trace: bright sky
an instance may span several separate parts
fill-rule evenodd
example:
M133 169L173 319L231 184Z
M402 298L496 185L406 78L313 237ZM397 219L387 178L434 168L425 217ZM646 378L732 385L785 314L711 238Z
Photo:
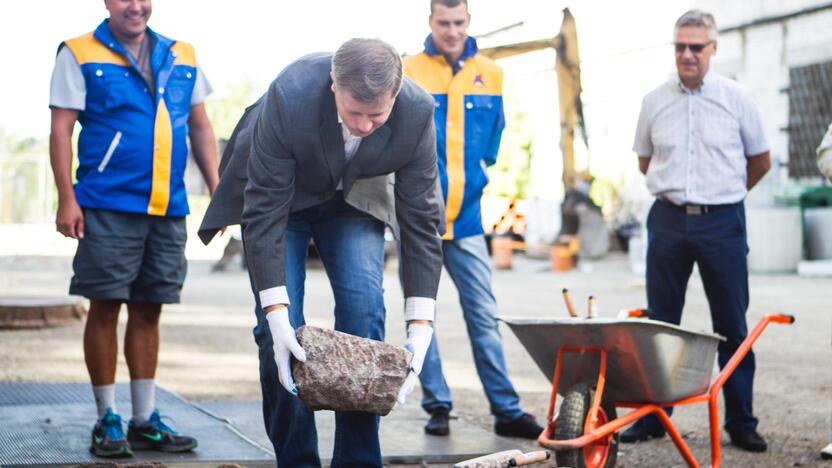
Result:
M282 68L296 58L310 52L333 49L349 37L378 37L389 41L402 52L417 53L427 33L428 0L312 0L284 1L248 0L154 0L150 26L162 34L192 43L196 47L197 58L218 94L245 75L260 89L264 88ZM0 76L0 129L22 136L45 136L49 129L48 88L56 49L60 41L92 31L107 14L102 0L3 0L3 13L0 17L0 58L7 72ZM578 23L585 60L603 56L617 49L655 44L659 36L669 41L670 26L665 17L675 18L684 9L685 1L639 0L628 2L605 0L583 0L572 7ZM501 42L555 36L561 20L560 10L569 2L561 0L471 0L472 25L469 32L475 35L523 21L524 27L495 38ZM646 14L657 19L655 29L636 25ZM540 71L550 67L553 56L544 56L544 60L530 66Z
M584 109L590 136L590 154L578 147L578 168L590 158L592 172L598 177L619 181L624 173L629 185L645 191L630 147L642 96L663 81L674 71L671 41L673 23L695 0L468 0L473 22L468 32L475 36L521 22L522 26L480 41L480 47L553 37L560 30L562 7L569 6L577 22L582 71ZM262 92L282 68L305 53L334 49L350 37L377 37L392 43L401 53L418 53L428 32L429 0L154 0L150 27L163 34L195 45L197 58L218 96L225 95L229 86L245 78L254 84L256 93ZM2 0L0 19L0 58L4 73L0 74L0 130L21 137L46 137L49 131L48 92L56 50L61 41L90 32L108 15L102 0ZM557 85L554 72L555 52L547 50L499 61L505 72L506 115L510 116L519 109L527 115L532 134L532 194L542 200L556 201L538 206L550 219L556 213L561 169ZM64 241L65 252L71 252L75 244Z
M286 65L296 58L310 52L336 49L339 44L350 37L379 37L391 42L402 52L417 53L427 32L428 1L424 0L310 0L288 1L240 0L231 1L209 0L155 0L149 25L155 30L170 37L190 42L195 46L198 60L218 93L245 75L261 89ZM7 72L0 76L0 100L3 110L0 116L0 127L22 136L47 135L49 124L48 99L49 82L56 49L61 41L93 30L107 14L102 0L3 0L3 13L0 17L0 58ZM558 1L518 0L515 5L527 7L504 9L506 3L493 1L476 5L483 10L482 18L478 17L472 32L486 31L523 20L523 12L544 12L556 26L559 21ZM472 13L479 11L472 5Z

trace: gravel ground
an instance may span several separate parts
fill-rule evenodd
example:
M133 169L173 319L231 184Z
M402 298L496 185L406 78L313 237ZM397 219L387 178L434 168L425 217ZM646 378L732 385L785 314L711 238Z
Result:
M820 460L819 450L832 440L832 349L830 345L832 280L800 278L794 275L752 276L749 321L752 325L766 312L785 312L798 317L793 327L770 325L755 347L758 368L755 384L755 413L760 419L759 429L769 442L769 452L753 455L732 449L723 433L723 466L831 466L832 462ZM195 401L259 399L256 350L251 335L253 303L246 272L210 273L210 262L191 262L181 304L167 307L162 320L163 340L157 381L166 388ZM601 316L613 316L618 309L644 306L644 280L628 273L625 256L612 254L602 260L565 274L548 271L548 262L515 255L514 270L495 272L494 284L501 315L565 317L565 310L559 295L562 287L570 288L578 304L591 293L598 298ZM80 323L60 328L19 331L0 331L0 382L87 382L81 343L83 327ZM454 286L444 277L439 292L437 329L444 360L444 369L454 395L455 415L489 431L493 422L474 369ZM71 273L70 257L0 257L0 297L41 297L65 295ZM549 398L549 384L511 332L503 326L507 363L524 408L541 419L545 416ZM660 467L685 466L671 442L667 439L622 447L617 467ZM679 408L672 418L701 464L709 463L707 410L705 404ZM306 308L309 324L332 327L332 296L322 268L312 268L308 274ZM401 294L393 262L387 267L385 296L388 310L387 342L404 343ZM710 330L710 319L701 283L695 273L690 283L683 325L695 330ZM120 357L117 380L127 381L127 369Z

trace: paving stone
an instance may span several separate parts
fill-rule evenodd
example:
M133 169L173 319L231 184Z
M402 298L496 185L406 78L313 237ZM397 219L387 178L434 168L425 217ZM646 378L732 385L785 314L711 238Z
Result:
M363 411L383 416L388 414L395 404L397 395L409 372L411 353L403 348L377 341L358 337L333 330L309 326L297 329L297 339L308 355L305 364L294 360L292 373L299 391L299 397L310 410Z

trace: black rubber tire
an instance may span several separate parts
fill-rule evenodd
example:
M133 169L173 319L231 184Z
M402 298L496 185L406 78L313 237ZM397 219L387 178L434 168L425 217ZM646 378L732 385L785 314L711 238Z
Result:
M554 438L556 440L565 440L577 438L583 435L586 420L595 392L594 384L582 383L573 387L565 396L560 406ZM586 466L583 449L555 451L557 466L561 467L582 468L597 468ZM619 436L616 432L610 442L608 456L603 468L610 468L615 466L618 450ZM607 422L617 418L614 405L602 401L601 406L607 418Z

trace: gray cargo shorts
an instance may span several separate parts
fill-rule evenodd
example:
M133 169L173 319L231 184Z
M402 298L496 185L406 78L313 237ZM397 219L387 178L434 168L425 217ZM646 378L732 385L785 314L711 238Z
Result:
M187 237L185 217L175 218L84 208L84 238L79 240L78 246L73 262L74 275L71 281L69 293L90 299L156 303L157 304L178 303L187 268L184 252Z

